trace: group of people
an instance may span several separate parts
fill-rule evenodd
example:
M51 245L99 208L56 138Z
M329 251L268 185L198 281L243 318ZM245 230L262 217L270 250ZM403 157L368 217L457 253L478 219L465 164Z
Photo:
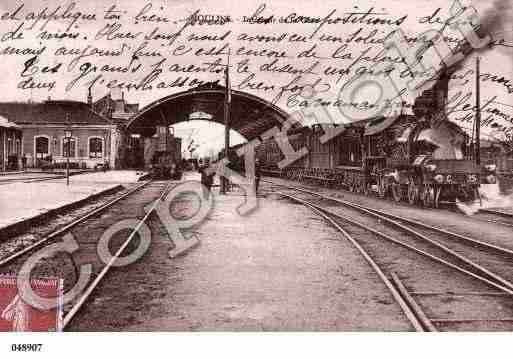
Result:
M201 182L205 189L207 193L204 193L204 197L208 199L214 182L214 175L215 175L214 171L208 171L208 166L202 166L198 169L201 175ZM261 171L258 159L255 164L255 193L257 195L261 176Z

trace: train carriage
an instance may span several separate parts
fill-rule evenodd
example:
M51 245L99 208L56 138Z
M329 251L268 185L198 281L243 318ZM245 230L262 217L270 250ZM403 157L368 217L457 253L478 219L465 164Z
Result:
M441 202L470 201L479 199L478 187L482 183L494 183L496 179L494 165L480 166L470 157L469 138L458 126L445 119L435 122L430 119L413 115L402 114L391 118L375 118L346 126L342 132L332 125L319 125L295 131L290 138L291 144L296 151L305 146L309 152L293 164L280 169L278 163L285 157L276 142L272 140L264 141L257 149L257 156L268 175L281 176L306 182L323 184L359 193L370 195L432 207L438 207ZM341 132L328 141L320 141L330 131Z
M447 104L448 85L451 75L458 66L443 69L431 88L422 92L415 100L412 114L402 114L392 117L379 117L345 125L344 131L327 125L318 125L296 132L301 139L294 138L294 141L302 143L307 147L308 153L298 165L272 172L279 175L283 174L304 181L314 181L328 184L365 194L375 194L381 197L388 197L396 201L407 201L412 204L420 204L431 207L437 207L442 202L470 201L479 199L479 187L483 184L494 184L496 180L496 166L492 162L482 166L479 148L480 140L471 139L460 127L449 121L445 112ZM259 150L262 162L268 167L277 168L278 153L279 149L273 141L265 141ZM337 136L332 136L330 141L320 141L332 131L337 132ZM480 124L477 117L475 128L479 128ZM270 158L266 152L270 150L273 154ZM469 46L464 47L465 52Z

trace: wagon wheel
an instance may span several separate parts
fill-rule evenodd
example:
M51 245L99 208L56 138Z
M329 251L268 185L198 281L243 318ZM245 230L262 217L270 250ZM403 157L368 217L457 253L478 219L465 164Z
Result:
M353 177L352 184L352 192L354 193L358 193L358 181L354 178Z
M364 183L362 179L359 179L359 192L360 194L364 194L365 196L366 192L366 183Z
M401 191L400 184L394 183L391 186L392 197L395 202L400 202L401 200Z
M349 182L345 182L346 186L347 186L347 190L351 192L352 192L352 182L348 181Z
M357 180L356 189L357 187L357 193L362 194L364 193L364 184L359 180Z
M439 208L439 200L441 192L442 187L440 186L436 186L434 189L434 202L433 207L435 208Z
M364 195L368 196L372 194L372 185L371 183L367 183L365 184L364 185Z
M378 197L380 198L384 198L386 194L387 190L387 187L385 182L384 179L380 178L378 181Z
M355 179L354 186L354 193L360 193L360 185L358 181L356 180Z
M425 199L426 195L426 186L424 185L419 185L419 195L418 200L421 205L424 206Z
M350 178L346 183L347 185L347 190L351 192L353 191L353 183Z
M375 195L375 193L373 189L373 185L370 183L369 182L367 189L368 195Z
M415 184L413 180L410 180L408 186L408 200L410 204L415 204L419 196L419 189L417 185Z
M423 205L430 208L434 207L435 199L435 191L432 185L426 185L424 188Z

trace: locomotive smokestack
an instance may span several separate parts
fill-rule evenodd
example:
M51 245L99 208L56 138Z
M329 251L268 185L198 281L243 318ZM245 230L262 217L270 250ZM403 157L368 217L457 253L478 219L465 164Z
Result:
M480 59L478 56L476 59L476 104L475 127L475 163L480 166L480 137L481 117L480 94Z

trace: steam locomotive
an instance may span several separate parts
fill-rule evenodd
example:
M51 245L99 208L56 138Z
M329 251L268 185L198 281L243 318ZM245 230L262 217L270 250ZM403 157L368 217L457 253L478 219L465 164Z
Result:
M467 144L468 136L456 125L448 121L441 122L434 127L412 115L400 115L394 118L377 118L349 126L340 136L326 143L321 143L320 138L325 134L323 127L316 125L310 128L303 128L290 135L289 140L296 151L304 147L309 153L291 165L280 169L278 164L284 157L274 140L265 140L257 149L256 154L264 174L308 182L314 182L334 187L341 187L353 192L369 195L374 194L382 198L389 198L397 202L402 201L437 208L441 202L470 201L479 199L479 184L496 184L495 164L479 166L469 156L471 149Z
M182 174L181 161L181 139L176 137L170 132L169 127L163 126L158 126L154 137L145 139L145 158L151 158L150 169L150 173L154 178L173 179L177 180L181 179Z
M280 176L301 181L322 183L330 186L346 188L350 191L365 194L374 194L382 198L386 197L396 201L404 201L429 207L438 207L441 202L470 201L479 200L479 185L484 184L493 184L497 182L496 167L493 163L481 165L476 161L474 143L460 127L448 120L445 111L450 71L446 71L429 90L424 91L415 101L413 108L414 115L402 114L392 117L377 117L345 125L345 130L328 142L322 143L321 136L334 129L327 126L316 125L294 130L289 133L289 140L296 152L303 147L309 150L307 154L288 167L279 168L278 164L284 157L274 139L264 140L255 151L263 172L272 176Z

